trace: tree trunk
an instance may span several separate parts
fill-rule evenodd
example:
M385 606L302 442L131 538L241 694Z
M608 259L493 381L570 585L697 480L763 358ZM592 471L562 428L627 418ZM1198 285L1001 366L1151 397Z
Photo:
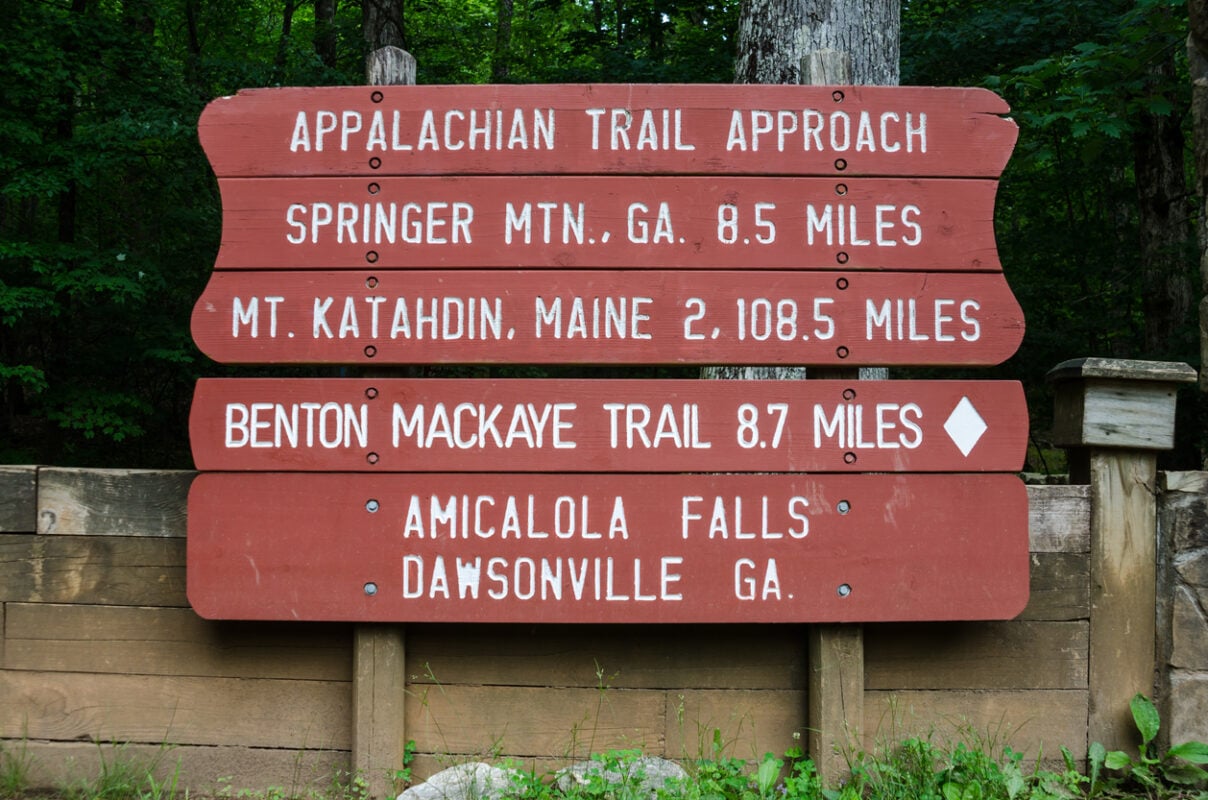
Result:
M1137 190L1142 279L1144 288L1145 347L1150 354L1169 353L1188 320L1192 302L1192 283L1185 250L1190 232L1188 227L1187 190L1184 165L1184 137L1180 122L1183 115L1176 111L1168 114L1142 113L1134 140L1134 164ZM1153 86L1175 85L1175 63L1171 54L1153 69Z
M335 22L337 0L314 0L315 26L313 44L316 55L327 68L334 69L337 64L337 40Z
M273 66L274 83L280 83L284 80L290 39L292 31L292 19L297 7L297 0L285 0L282 19L281 31Z
M1189 23L1188 52L1189 69L1192 81L1192 108L1196 197L1199 225L1198 229L1199 261L1201 281L1199 310L1201 363L1208 364L1208 0L1188 0ZM1208 391L1208 370L1200 370L1200 386L1203 391Z
M363 35L370 51L389 46L405 49L404 5L403 0L363 0Z
M803 63L809 54L821 50L834 50L850 56L850 84L897 85L899 81L900 0L743 0L739 25L735 80L739 83L779 83L794 84L811 82L803 72Z

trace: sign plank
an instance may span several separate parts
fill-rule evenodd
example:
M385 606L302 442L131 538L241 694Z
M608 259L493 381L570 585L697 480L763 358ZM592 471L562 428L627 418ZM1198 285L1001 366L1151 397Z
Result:
M1027 502L1024 484L1012 475L596 475L589 482L576 475L395 475L206 473L193 482L189 504L188 597L200 616L213 619L483 622L824 622L1011 618L1023 609L1028 595Z
M486 177L220 179L223 207L223 235L215 269L298 268L302 269L527 267L531 268L858 269L1001 271L992 227L996 180L823 179L819 178L601 176L575 177L498 176Z
M996 364L1013 355L1024 336L1024 316L1002 274L598 271L384 271L215 272L192 314L192 337L205 354L223 363L535 363L836 364L859 365Z
M1002 381L730 381L719 383L684 380L292 379L200 379L195 392L189 424L195 465L201 470L320 471L628 472L747 471L1010 471L1022 468L1029 429L1022 384Z
M1019 134L1003 99L977 88L687 85L529 85L517 86L328 87L253 89L212 101L201 116L198 133L218 176L389 175L453 174L716 173L776 175L885 175L998 177Z

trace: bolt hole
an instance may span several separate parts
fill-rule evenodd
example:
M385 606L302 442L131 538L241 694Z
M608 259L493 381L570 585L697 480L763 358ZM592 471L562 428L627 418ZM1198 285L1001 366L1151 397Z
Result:
M837 356L841 359L846 359L850 353L849 349L845 346L839 346L836 350Z
M371 95L372 102L376 103L380 103L384 98L384 94L380 91L374 91Z
M837 263L841 264L845 264L849 261L849 256L847 252L840 251L842 252L837 253L836 258Z
M857 455L853 452L849 452L844 453L843 459L846 464L854 464L857 460Z
M845 500L842 500L838 502L836 507L839 514L844 515L848 514L851 509L851 505L849 501Z
M835 90L832 94L833 101L840 104L845 98L844 92L840 90Z
M379 393L377 387L370 387L366 389L365 394L367 398L372 400L377 398Z
M366 287L372 289L378 287L379 281L375 276L371 276L366 279Z
M374 499L369 499L365 505L366 510L370 513L376 513L380 508L380 504L378 500Z
M848 193L848 187L845 183L838 183L835 188L836 195L843 196Z
M373 169L379 169L381 166L381 159L377 157L374 157L369 160L369 166Z
M834 163L835 169L839 171L843 171L847 168L848 164L846 160L839 158Z
M848 279L844 278L839 278L836 282L836 287L841 291L845 290L849 287L849 283Z
M368 358L372 358L376 356L377 352L377 348L373 345L369 345L364 348L364 355Z
M845 598L850 596L852 592L852 588L849 584L843 583L845 584L840 584L837 588L837 593L839 597Z
M854 400L858 394L854 388L846 388L842 393L843 398L848 401Z
M369 263L375 263L378 261L379 255L376 251L368 251L366 254L366 261Z
M368 463L372 465L376 465L379 461L379 457L378 453L374 452L369 452L366 457Z

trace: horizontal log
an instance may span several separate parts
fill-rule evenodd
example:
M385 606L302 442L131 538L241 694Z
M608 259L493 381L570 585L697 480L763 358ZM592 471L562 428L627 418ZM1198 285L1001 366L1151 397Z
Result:
M875 691L866 693L863 738L865 748L871 750L895 745L910 736L921 736L939 744L963 742L972 747L995 752L1006 746L1023 754L1028 761L1057 758L1062 746L1067 747L1076 761L1084 761L1087 754L1086 728L1088 711L1088 692L1084 690L1002 690L992 691L965 690L961 691Z
M38 478L38 532L43 534L181 537L185 531L185 506L188 489L196 473L187 471L40 468Z
M351 716L349 683L345 682L87 674L0 670L0 737L64 741L77 739L148 744L227 745L300 749L318 747L346 750L350 747Z
M594 626L587 630L574 626L482 625L412 625L408 627L409 680L415 684L464 684L632 689L721 689L739 687L747 689L792 689L805 684L804 638L788 634L783 626Z
M1040 553L1032 552L1031 559L1029 603L1018 619L1031 620L1087 620L1090 615L1090 563L1088 554L1078 553Z
M399 269L403 268L660 269L926 270L930 271L1001 272L993 228L996 180L946 180L632 176L628 177L527 177L307 178L221 179L223 231L215 269Z
M536 363L835 364L858 365L933 364L997 364L1016 352L1024 332L1024 316L1002 273L733 271L600 270L479 270L455 272L437 270L215 271L193 311L191 330L198 347L215 360L230 363Z
M211 102L201 116L198 134L217 175L386 175L460 173L746 173L775 175L967 175L998 177L1019 135L1005 101L986 90L973 88L595 84L591 85L347 87L250 89Z
M238 796L246 790L248 796L263 796L272 787L280 787L288 797L318 795L330 789L334 781L350 772L348 751L312 747L275 749L244 746L192 746L166 742L162 744L125 744L77 742L49 742L21 739L0 742L7 752L17 757L29 756L28 787L35 790L52 790L82 782L92 785L105 768L114 769L115 765L129 766L136 770L146 770L166 787L176 782L178 796L207 797Z
M745 689L730 690L702 690L668 691L664 754L667 758L690 760L727 757L759 762L765 753L780 755L793 747L802 747L806 733L807 692L800 690L761 691Z
M404 729L420 751L454 756L488 758L496 754L519 757L562 755L581 758L610 749L648 747L657 751L664 736L667 702L666 691L612 690L605 688L501 687L425 685L409 687Z
M938 623L865 626L865 665L866 687L871 690L896 689L1030 689L1087 689L1088 626L1087 622L1031 622L1012 621L992 623Z
M32 466L0 466L0 533L23 532L32 532L36 531L37 509L37 468Z
M186 606L185 543L184 539L110 536L49 536L33 534L14 534L0 537L0 602L75 603L98 605Z
M1034 552L1088 553L1090 548L1090 487L1086 485L1028 486L1029 510L1030 549Z
M205 622L189 609L143 607L8 603L3 666L7 669L56 672L96 672L128 674L351 681L351 629L343 625L288 623L274 626Z

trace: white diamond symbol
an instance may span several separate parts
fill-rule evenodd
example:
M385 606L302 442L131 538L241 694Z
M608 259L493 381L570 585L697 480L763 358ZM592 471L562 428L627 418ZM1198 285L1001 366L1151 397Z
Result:
M960 450L963 456L967 457L985 432L988 426L967 397L963 396L944 424L945 431Z

